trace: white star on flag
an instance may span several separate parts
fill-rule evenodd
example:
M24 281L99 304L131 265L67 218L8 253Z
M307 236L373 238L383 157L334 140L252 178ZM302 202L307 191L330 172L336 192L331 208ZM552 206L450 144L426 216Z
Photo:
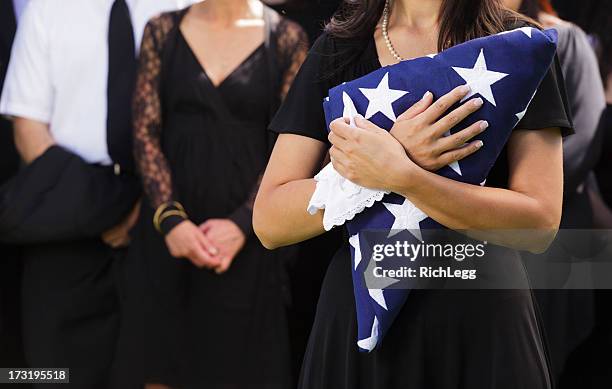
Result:
M403 230L407 230L416 237L420 241L422 240L422 236L419 223L429 217L415 206L412 202L405 198L403 204L383 203L387 210L392 213L395 218L394 222L388 237L391 237L397 234Z
M379 305L386 310L388 310L386 303L386 301L382 289L368 289L369 294L374 301Z
M519 123L522 120L526 113L531 103L537 92L537 88L536 90L523 111L516 114L515 115L517 118Z
M356 235L352 235L349 239L349 243L354 249L355 254L354 255L354 265L355 271L362 259L362 255L360 245L359 234L354 234Z
M483 48L480 53L473 68L469 68L453 67L453 68L466 82L470 86L471 90L461 101L464 101L474 95L479 94L493 105L496 106L496 102L491 87L493 84L509 75L507 74L488 70Z
M500 32L499 35L502 35L518 31L524 32L523 33L530 38L532 38L532 28L530 27L523 27L512 30Z
M355 116L358 115L358 112L351 97L345 92L343 92L343 101L344 105L343 114L343 118L347 118L350 119L350 123L348 123L352 126L355 126Z
M407 91L390 89L389 84L389 73L387 71L376 88L360 88L360 90L369 101L365 117L367 120L377 113L380 112L395 123L397 119L391 104L408 93Z
M522 120L525 115L528 108L528 105L524 110L516 114L515 115L519 122Z
M376 345L378 340L379 332L379 324L378 320L376 316L374 316L370 337L360 340L359 339L357 343L359 347L363 349L368 351L372 351Z

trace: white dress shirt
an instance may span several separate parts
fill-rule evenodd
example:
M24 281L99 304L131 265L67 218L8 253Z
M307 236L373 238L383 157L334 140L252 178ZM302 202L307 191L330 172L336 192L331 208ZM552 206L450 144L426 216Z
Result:
M31 119L48 124L52 135L57 144L80 156L89 163L111 164L106 141L108 50L108 33L110 13L114 0L30 0L20 20L13 47L12 54L0 103L0 114ZM177 9L194 1L188 0L126 0L130 10L137 49L147 21L160 12Z

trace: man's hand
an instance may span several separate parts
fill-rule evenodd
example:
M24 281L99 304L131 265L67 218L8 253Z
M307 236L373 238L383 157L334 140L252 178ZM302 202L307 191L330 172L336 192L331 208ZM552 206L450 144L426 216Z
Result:
M231 265L234 259L243 247L246 241L246 237L240 228L232 221L228 219L210 219L200 226L201 231L205 233L207 237L211 240L220 251L219 255L220 261L220 265L214 269L219 274L225 273Z
M103 233L101 237L104 243L115 249L126 247L129 245L130 241L129 233L137 221L139 216L141 201L138 201L134 208L122 222Z
M14 118L14 133L15 145L21 157L26 164L29 164L40 156L50 147L55 144L55 142L51 135L48 124L24 118Z

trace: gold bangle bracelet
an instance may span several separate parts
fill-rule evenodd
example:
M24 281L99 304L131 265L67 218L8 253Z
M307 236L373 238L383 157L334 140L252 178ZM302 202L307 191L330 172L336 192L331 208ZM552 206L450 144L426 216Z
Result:
M153 223L157 230L157 228L159 223L159 219L162 213L168 208L170 204L168 203L164 203L160 205L156 210L153 217Z
M182 204L176 201L170 201L162 204L157 208L154 214L153 219L153 223L155 228L161 233L161 222L164 220L159 220L166 211L167 211L169 207L173 206L179 211L187 218L186 212Z
M163 212L157 221L156 225L155 223L155 228L156 228L158 232L163 233L162 228L161 230L161 225L166 218L173 216L179 216L186 220L188 219L188 216L184 211L180 210L168 210L164 212Z

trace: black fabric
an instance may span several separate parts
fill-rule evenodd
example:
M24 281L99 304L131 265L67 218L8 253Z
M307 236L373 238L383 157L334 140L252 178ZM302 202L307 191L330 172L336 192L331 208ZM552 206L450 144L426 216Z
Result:
M30 367L70 367L70 388L109 389L109 378L117 343L119 324L119 300L116 279L116 263L122 260L120 252L115 252L106 246L98 239L81 239L81 240L26 246L23 251L22 310L24 345L27 360ZM66 384L39 384L34 388L65 388Z
M52 146L42 155L23 169L14 177L0 187L0 241L15 244L29 244L97 237L110 228L122 221L135 204L141 193L141 189L138 180L130 175L115 175L112 168L88 164L79 157L58 146Z
M0 2L0 92L2 91L7 70L10 59L12 45L16 30L16 23L12 0L10 1L4 1ZM9 178L14 175L18 168L19 164L19 158L13 140L12 123L4 117L0 117L0 185Z
M369 354L359 353L356 346L356 325L354 299L350 271L350 255L346 245L335 256L326 274L300 380L300 389L360 389L397 389L406 387L434 389L461 388L550 388L549 368L531 293L523 291L420 291L412 293L380 348ZM367 74L380 67L374 40L341 40L323 34L314 45L291 90L270 127L271 131L306 136L328 144L322 101L331 87ZM521 124L520 130L560 127L564 135L570 134L572 125L564 93L562 77L556 61L547 74ZM488 185L507 187L508 167L505 149L489 176ZM525 276L519 257L508 250L509 259L507 263L518 278Z
M26 366L22 348L20 297L20 287L22 262L19 247L0 244L0 366ZM10 58L12 45L16 29L16 23L14 9L12 0L0 1L0 91L2 90ZM12 123L4 117L0 117L0 186L18 171L20 160L14 145ZM25 384L18 387L29 387Z
M326 23L336 11L341 3L341 0L318 0L314 2L306 0L294 0L290 1L284 1L277 5L271 6L280 13L299 23L306 31L311 42L315 41L323 31L323 27Z
M284 389L291 387L290 354L285 311L286 303L283 279L283 260L289 260L290 255L267 251L254 235L249 235L244 246L225 275L218 275L211 271L197 268L188 260L172 258L162 236L156 232L150 222L154 211L148 201L143 201L140 220L135 228L124 274L126 295L118 363L117 380L122 388L137 387L145 382L166 384L174 387L223 389L252 388ZM213 85L179 28L180 17L168 34L163 47L160 92L163 120L160 136L164 155L172 172L173 195L185 208L191 220L197 225L211 218L232 218L244 229L250 228L250 213L242 209L266 164L270 148L267 129L270 113L271 95L279 93L280 82L272 82L267 68L271 54L264 43L256 49L218 86Z
M111 9L108 40L109 56L107 98L108 109L107 120L107 139L108 149L111 159L123 168L133 171L134 165L132 155L132 125L131 104L136 76L137 65L134 35L129 8L124 0L115 0Z
M598 131L598 138L601 142L601 146L602 152L596 167L595 171L599 187L603 198L608 206L612 208L612 123L612 105L608 105L602 114Z

